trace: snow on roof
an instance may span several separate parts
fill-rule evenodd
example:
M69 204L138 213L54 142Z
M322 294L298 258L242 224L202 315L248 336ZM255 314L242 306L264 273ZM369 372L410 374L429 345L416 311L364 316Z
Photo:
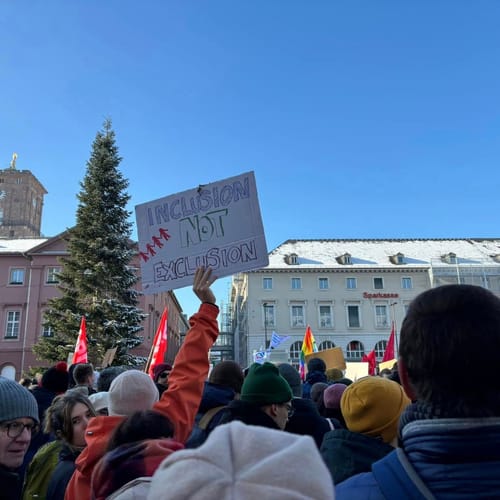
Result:
M19 253L26 252L39 245L47 241L49 238L39 238L35 239L0 239L0 253Z
M351 266L360 267L397 267L406 266L427 268L431 265L447 265L442 262L442 257L451 253L456 255L456 263L460 264L500 266L500 257L493 260L492 255L500 256L500 243L500 239L476 239L431 239L357 240L337 240L333 239L317 240L288 240L269 253L269 264L265 269L316 268L321 267L349 269L350 265L339 263L337 258L345 254L350 254ZM402 264L393 263L395 257L398 253L402 254ZM291 254L296 254L296 264L288 264ZM394 257L392 262L389 257Z

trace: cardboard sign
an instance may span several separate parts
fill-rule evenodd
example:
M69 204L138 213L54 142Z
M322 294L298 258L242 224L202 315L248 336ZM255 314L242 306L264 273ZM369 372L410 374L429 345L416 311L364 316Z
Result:
M386 368L388 369L392 369L394 365L397 361L397 359L393 359L388 361L379 363L379 371L381 371Z
M113 361L117 351L117 347L113 348L107 349L104 355L102 364L102 368L105 368L111 365Z
M346 373L345 371L345 376L354 382L359 379L365 377L369 375L369 363L365 362L347 362Z
M335 368L343 370L347 369L346 368L346 364L342 350L340 347L336 347L332 348L319 351L315 352L305 356L306 362L313 358L320 358L325 362L327 369L331 368Z
M211 267L219 278L243 271L265 267L268 263L268 254L258 201L255 179L252 171L243 174L143 204L135 207L139 241L139 253L141 265L142 285L145 295L192 285L195 269L200 266Z

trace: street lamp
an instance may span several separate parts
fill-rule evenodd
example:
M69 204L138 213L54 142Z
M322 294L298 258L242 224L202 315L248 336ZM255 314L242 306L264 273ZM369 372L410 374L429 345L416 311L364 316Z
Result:
M264 313L264 325L265 343L265 350L266 350L268 346L267 327L268 318L267 311L268 304L267 303L263 303Z

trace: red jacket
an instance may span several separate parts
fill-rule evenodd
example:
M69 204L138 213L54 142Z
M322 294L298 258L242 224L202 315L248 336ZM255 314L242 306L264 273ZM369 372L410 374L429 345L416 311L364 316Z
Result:
M201 304L199 311L190 318L190 329L176 357L173 369L169 377L169 385L159 401L154 405L153 409L169 418L175 429L174 440L184 444L191 432L201 399L209 368L208 351L218 337L217 317L219 308L211 304ZM76 462L76 469L66 489L65 500L86 500L91 498L91 478L94 467L104 454L112 432L125 417L117 416L99 416L91 419L87 428L86 435L87 446L81 453Z

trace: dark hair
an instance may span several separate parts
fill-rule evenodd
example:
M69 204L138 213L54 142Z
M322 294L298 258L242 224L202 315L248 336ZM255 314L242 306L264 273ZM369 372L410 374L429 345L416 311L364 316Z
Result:
M71 416L72 411L76 404L81 403L87 406L93 417L97 415L89 399L80 392L73 391L68 393L57 396L54 399L50 407L46 410L45 417L44 432L48 434L51 433L71 446L73 438L73 428Z
M313 358L309 360L307 364L307 368L308 372L318 371L324 373L326 372L326 365L324 361L320 358Z
M111 451L121 445L148 439L169 438L174 436L174 427L171 421L165 416L153 410L146 410L137 412L124 419L114 431L108 444L107 451Z
M99 377L97 383L97 388L98 392L108 392L111 384L114 379L119 375L128 370L121 366L113 366L111 367L107 367L100 371Z
M73 378L77 385L80 385L86 383L88 377L94 374L94 370L92 364L88 363L80 363L75 366L73 373Z
M244 378L243 371L240 365L234 361L226 360L215 365L210 374L208 381L215 384L230 387L235 393L240 393Z
M486 289L471 285L445 285L423 292L412 301L401 328L399 354L408 374L409 381L415 392L417 399L437 405L449 415L460 417L500 416L500 382L497 371L498 356L500 351L500 299ZM475 373L478 361L481 361L481 380L478 384L477 378L471 375Z

